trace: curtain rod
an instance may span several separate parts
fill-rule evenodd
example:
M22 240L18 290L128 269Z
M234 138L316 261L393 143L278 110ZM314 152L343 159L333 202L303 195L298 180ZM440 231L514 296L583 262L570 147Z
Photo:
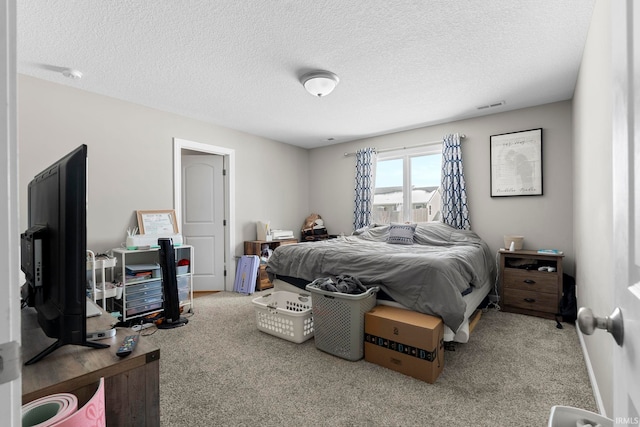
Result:
M410 146L406 146L394 148L380 149L381 150L373 149L378 153L380 153L390 151L401 150L415 148L432 145L438 144L443 142L442 138L441 140L427 142L415 145ZM357 154L354 152L346 152L345 151L344 156L351 156ZM459 139L463 139L467 136L465 134L461 134Z

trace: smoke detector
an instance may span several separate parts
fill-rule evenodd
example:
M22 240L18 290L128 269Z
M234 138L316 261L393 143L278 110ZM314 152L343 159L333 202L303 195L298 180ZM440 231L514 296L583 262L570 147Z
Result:
M81 71L74 69L67 68L62 71L63 76L73 79L81 79L83 75Z

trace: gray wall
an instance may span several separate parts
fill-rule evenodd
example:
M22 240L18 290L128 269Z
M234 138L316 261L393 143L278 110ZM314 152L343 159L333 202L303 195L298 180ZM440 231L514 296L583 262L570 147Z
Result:
M574 111L574 232L578 305L592 308L596 315L605 316L613 311L613 299L612 218L612 107L611 34L611 6L608 1L598 0L595 7L573 101ZM602 409L611 416L613 408L613 341L610 335L605 333L595 333L584 338L585 344L595 379L595 385L602 399Z
M119 246L125 240L127 227L136 226L135 210L173 209L173 137L236 150L236 218L230 219L236 223L236 256L243 253L243 241L256 239L255 220L270 219L273 227L298 230L303 220L308 214L308 150L214 125L30 77L18 75L18 141L20 208L20 229L25 229L27 224L26 186L34 175L80 144L87 144L89 148L89 180L88 247L99 253Z
M572 217L572 188L573 184L572 157L571 101L550 104L433 126L311 150L310 159L310 180L311 196L308 207L322 216L331 234L350 233L352 229L355 160L353 156L344 156L345 151L351 153L362 147L374 147L379 149L403 147L439 140L446 134L458 132L467 136L462 143L465 176L472 228L487 242L494 251L503 246L503 234L525 235L524 249L555 248L565 251L567 271L572 273L574 260ZM543 166L544 196L538 196L490 198L490 178L489 141L491 135L524 130L543 127Z

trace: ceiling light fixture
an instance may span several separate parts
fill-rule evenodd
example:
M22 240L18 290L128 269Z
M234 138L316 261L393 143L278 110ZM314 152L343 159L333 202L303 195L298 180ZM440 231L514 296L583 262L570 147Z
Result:
M63 76L73 79L81 79L83 75L81 71L74 69L67 68L62 71Z
M313 71L303 75L300 80L307 91L314 96L321 97L325 96L332 92L339 82L338 76L333 73L326 71Z

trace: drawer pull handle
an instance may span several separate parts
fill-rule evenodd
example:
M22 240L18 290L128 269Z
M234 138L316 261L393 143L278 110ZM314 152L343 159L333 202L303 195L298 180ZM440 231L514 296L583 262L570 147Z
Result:
M524 301L530 303L535 303L536 301L535 299L531 298L524 298Z
M530 279L526 279L525 281L524 279L524 283L529 284L533 284L537 283L535 281Z

